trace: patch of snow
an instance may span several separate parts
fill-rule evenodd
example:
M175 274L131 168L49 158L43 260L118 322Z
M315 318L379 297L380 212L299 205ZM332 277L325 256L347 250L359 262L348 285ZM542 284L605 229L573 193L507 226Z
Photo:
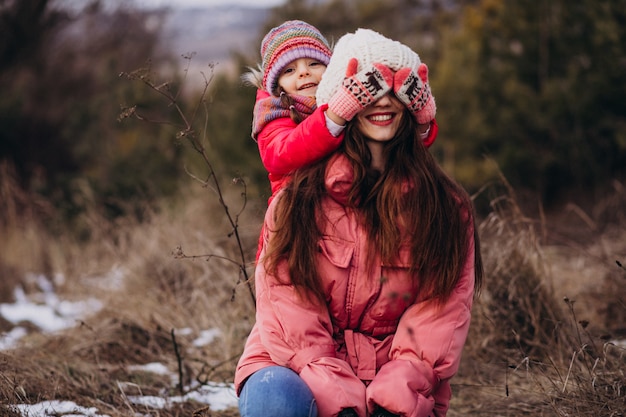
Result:
M611 340L610 344L611 343L615 345L615 346L619 348L626 349L626 339L622 340L614 339L616 340Z
M26 295L22 288L18 287L14 293L15 303L0 304L0 316L16 325L28 321L35 325L44 333L50 333L74 326L79 321L103 307L99 300L91 299L74 302L59 299L55 292L55 285L42 276L27 277L38 286L40 293ZM128 396L129 401L134 404L147 406L157 409L162 409L176 403L192 400L208 405L213 410L218 411L237 406L238 402L233 384L211 382L195 387L186 387L188 393L183 396L162 397L150 396ZM87 408L70 401L44 401L37 404L22 404L10 405L24 417L111 417L101 413L94 407ZM13 349L20 339L28 333L23 326L17 326L0 336L0 350ZM171 375L173 385L177 379L175 373L169 371L165 365L160 363L150 363L142 365L131 365L129 369L144 371L162 375ZM195 346L203 346L211 342L221 335L220 329L209 329L201 332L193 342ZM115 281L121 279L121 270L115 270L108 277ZM189 328L179 329L180 334L189 335L193 334L193 330ZM62 279L57 277L55 283Z
M7 333L3 334L0 338L0 350L7 350L15 347L19 339L23 338L27 334L27 330L22 327L15 327Z
M157 409L162 409L171 406L171 404L185 402L190 400L209 405L212 411L221 411L233 407L237 407L238 401L233 384L217 383L209 383L199 387L183 396L162 397L152 396L127 396L128 400L133 404L146 406Z
M109 415L103 414L99 414L98 410L94 407L87 408L79 406L75 403L70 401L44 401L37 404L19 404L14 406L23 416L34 417L55 417L59 416L70 417L110 417Z
M200 388L185 395L184 400L192 399L198 402L210 405L211 410L219 411L238 406L238 398L233 384L217 383L208 383L207 385L200 386Z
M193 329L189 328L184 328L180 329L177 329L175 332L176 335L190 335L193 333Z
M147 363L149 364L138 365L134 365L128 366L129 370L150 372L155 374L162 375L167 375L171 373L168 368L164 365L160 363Z
M212 328L214 329L203 330L197 338L193 342L193 346L199 347L207 345L214 341L217 337L221 336L221 331L216 328Z
M51 302L50 297L45 297L46 304L37 304L27 299L22 289L18 287L15 291L16 302L13 304L0 304L0 314L7 320L15 324L25 321L29 321L44 331L52 332L70 327L75 323L72 318L60 316L55 309L57 303Z
M33 277L41 292L27 296L21 287L16 287L14 293L15 303L11 304L6 303L0 304L0 315L8 321L16 325L22 322L30 322L44 332L54 332L74 326L78 320L101 309L103 304L99 300L91 298L86 300L74 301L60 300L54 290L54 286L44 275ZM7 335L3 335L0 339L0 345L7 344Z

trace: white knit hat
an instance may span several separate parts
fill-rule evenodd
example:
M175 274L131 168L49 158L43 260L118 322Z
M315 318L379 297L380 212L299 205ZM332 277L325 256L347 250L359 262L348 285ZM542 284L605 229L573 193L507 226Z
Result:
M331 59L317 88L316 99L318 105L327 103L342 84L345 77L346 69L351 58L356 58L358 62L357 72L370 67L375 63L380 63L395 71L405 67L417 69L421 62L418 54L402 43L390 39L370 29L358 29L353 33L349 33L341 37L335 45Z

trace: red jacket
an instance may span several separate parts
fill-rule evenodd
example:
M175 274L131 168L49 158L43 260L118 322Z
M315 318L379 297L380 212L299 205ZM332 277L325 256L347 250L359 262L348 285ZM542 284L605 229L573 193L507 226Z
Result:
M322 231L323 238L319 243L318 270L327 303L321 307L301 301L290 281L285 264L279 266L278 276L269 275L260 261L254 273L257 303L256 321L236 369L235 384L238 392L251 374L267 366L278 365L291 368L299 374L311 389L316 399L320 417L336 416L343 408L354 407L362 417L376 404L404 417L446 416L451 394L449 381L457 371L469 327L474 285L474 257L472 244L462 276L447 302L440 306L424 301L418 288L408 276L409 249L401 250L400 261L392 265L383 265L378 259L365 256L367 233L361 226L354 211L343 204L353 177L349 164L343 155L336 155L329 163L326 178L327 197L323 201L323 213L328 220ZM263 237L266 243L274 229L275 201L269 207L265 218ZM261 252L261 260L265 252L265 243Z
M262 162L269 174L272 196L279 190L292 172L299 168L317 161L328 155L338 148L343 138L343 132L337 137L333 136L326 127L325 111L328 106L323 105L315 109L313 113L297 125L291 118L287 117L278 118L266 124L257 137L258 146ZM258 89L256 101L269 97L269 93L263 90Z

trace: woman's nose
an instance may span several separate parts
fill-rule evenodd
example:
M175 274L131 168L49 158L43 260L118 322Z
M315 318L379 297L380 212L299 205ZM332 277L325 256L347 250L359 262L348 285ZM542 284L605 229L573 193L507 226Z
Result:
M380 106L387 106L391 104L391 93L388 93L386 94L375 102L375 105Z

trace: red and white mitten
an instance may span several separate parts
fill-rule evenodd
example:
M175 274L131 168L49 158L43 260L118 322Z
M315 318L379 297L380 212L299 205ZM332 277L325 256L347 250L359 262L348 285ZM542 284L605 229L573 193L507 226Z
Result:
M392 88L394 80L393 72L383 64L375 63L370 67L363 70L357 73L358 63L357 58L352 58L349 62L346 71L346 75L341 86L335 94L329 99L328 106L331 111L347 121L351 120L357 113L369 105L386 95Z
M396 97L406 105L414 114L419 124L426 124L435 118L436 110L436 105L428 81L428 68L425 64L421 63L416 71L411 68L402 68L395 73L393 87Z

